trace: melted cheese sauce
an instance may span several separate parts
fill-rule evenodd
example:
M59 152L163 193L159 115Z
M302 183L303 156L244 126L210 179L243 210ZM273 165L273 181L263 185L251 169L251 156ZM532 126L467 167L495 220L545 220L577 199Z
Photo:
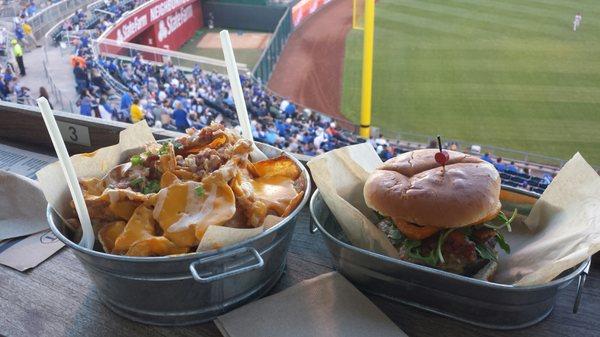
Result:
M284 214L287 207L298 194L294 188L294 181L288 177L282 176L266 176L254 179L250 183L258 200L262 201L266 204L268 209L273 211L280 216Z
M208 226L213 225L220 225L233 217L235 213L235 197L230 187L225 182L209 182L204 184L190 181L184 183L174 184L167 188L160 191L153 215L163 229L165 236L179 246L193 246L198 244ZM198 195L196 190L199 186L204 189L203 195Z

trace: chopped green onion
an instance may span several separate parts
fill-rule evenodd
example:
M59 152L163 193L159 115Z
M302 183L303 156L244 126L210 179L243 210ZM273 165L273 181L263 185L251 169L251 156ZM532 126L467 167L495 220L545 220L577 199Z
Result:
M175 140L173 141L172 142L173 146L175 150L179 150L183 148L183 146L179 141Z
M142 193L147 194L154 193L158 193L156 192L160 191L160 182L157 180L150 180L142 190Z
M133 155L130 160L132 165L137 166L139 166L143 164L143 161L140 155Z
M195 188L195 192L197 196L201 197L204 196L205 192L204 188L203 186L199 186Z
M137 178L132 180L130 183L131 186L137 186L143 183L144 179L143 177L139 177Z
M159 155L167 155L169 152L169 147L168 142L165 142L161 147L158 152Z

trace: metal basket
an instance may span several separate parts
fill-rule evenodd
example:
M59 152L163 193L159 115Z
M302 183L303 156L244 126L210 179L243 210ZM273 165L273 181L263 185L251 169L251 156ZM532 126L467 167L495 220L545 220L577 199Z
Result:
M582 287L589 269L590 259L563 273L552 281L543 285L523 287L499 284L466 277L388 257L350 245L350 243L317 189L313 195L310 205L311 217L311 232L321 231L334 261L335 268L363 291L374 294L444 316L479 326L496 329L518 329L536 324L549 315L553 308L558 291L571 283L574 279L578 278L578 289L573 312L577 311ZM511 206L519 207L519 214L528 214L531 207L520 202L525 199L538 198L539 195L503 186L503 193L512 195L513 202Z
M89 250L78 245L69 239L72 234L59 215L49 206L47 212L48 222L53 233L63 242L70 247L81 262L95 285L102 301L117 314L138 322L159 325L186 325L202 323L254 299L261 297L273 287L282 274L285 266L286 256L292 237L298 214L307 202L310 194L310 178L307 171L298 160L287 154L302 170L302 176L306 180L304 198L293 212L278 224L257 236L231 246L216 250L171 257L134 257L115 255ZM274 157L285 153L271 146L257 143L258 147L269 157Z

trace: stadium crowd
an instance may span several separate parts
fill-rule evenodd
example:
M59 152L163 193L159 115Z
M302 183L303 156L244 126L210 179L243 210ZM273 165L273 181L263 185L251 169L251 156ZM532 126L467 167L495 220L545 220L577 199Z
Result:
M161 64L145 61L140 53L128 61L105 57L95 57L92 52L91 41L98 36L125 11L138 5L140 1L113 1L105 10L113 12L113 16L89 17L81 10L67 21L60 32L79 31L70 42L75 50L71 59L79 98L77 104L82 115L95 116L114 120L136 122L145 118L150 125L183 132L190 126L200 128L215 121L234 128L238 123L228 81L225 76L215 72L202 70L197 64L191 71L185 72L168 61ZM304 109L300 112L295 104L268 91L259 81L248 75L241 76L254 137L258 140L295 153L314 155L356 142L356 137L338 129L332 118ZM109 74L120 83L108 83L105 74ZM86 23L80 27L76 25L82 22Z
M89 73L91 77L91 90L100 96L97 102L105 102L104 107L98 109L100 115L123 121L136 122L144 118L152 125L171 130L184 131L189 127L201 128L215 121L234 128L237 124L237 117L229 83L225 76L211 71L203 71L197 64L189 74L175 67L168 61L161 65L146 62L139 53L129 62L117 59L103 58L98 59L97 64L125 87L118 106L107 108L108 97L113 89L102 79L101 70L92 68ZM330 118L307 109L300 110L293 102L269 92L260 82L248 75L242 75L241 79L254 137L258 140L295 153L314 155L357 142L356 138L338 129L335 122ZM89 85L83 93L87 96L91 94ZM110 110L110 116L104 110Z

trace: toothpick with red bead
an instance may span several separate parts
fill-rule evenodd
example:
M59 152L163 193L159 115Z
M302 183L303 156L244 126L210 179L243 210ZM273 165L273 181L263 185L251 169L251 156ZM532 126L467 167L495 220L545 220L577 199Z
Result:
M434 159L435 157L436 162L443 166L443 170L445 170L445 165L446 163L449 159L449 153L446 151L442 149L442 145L440 136L438 134L437 139L439 151L439 152L436 153Z

